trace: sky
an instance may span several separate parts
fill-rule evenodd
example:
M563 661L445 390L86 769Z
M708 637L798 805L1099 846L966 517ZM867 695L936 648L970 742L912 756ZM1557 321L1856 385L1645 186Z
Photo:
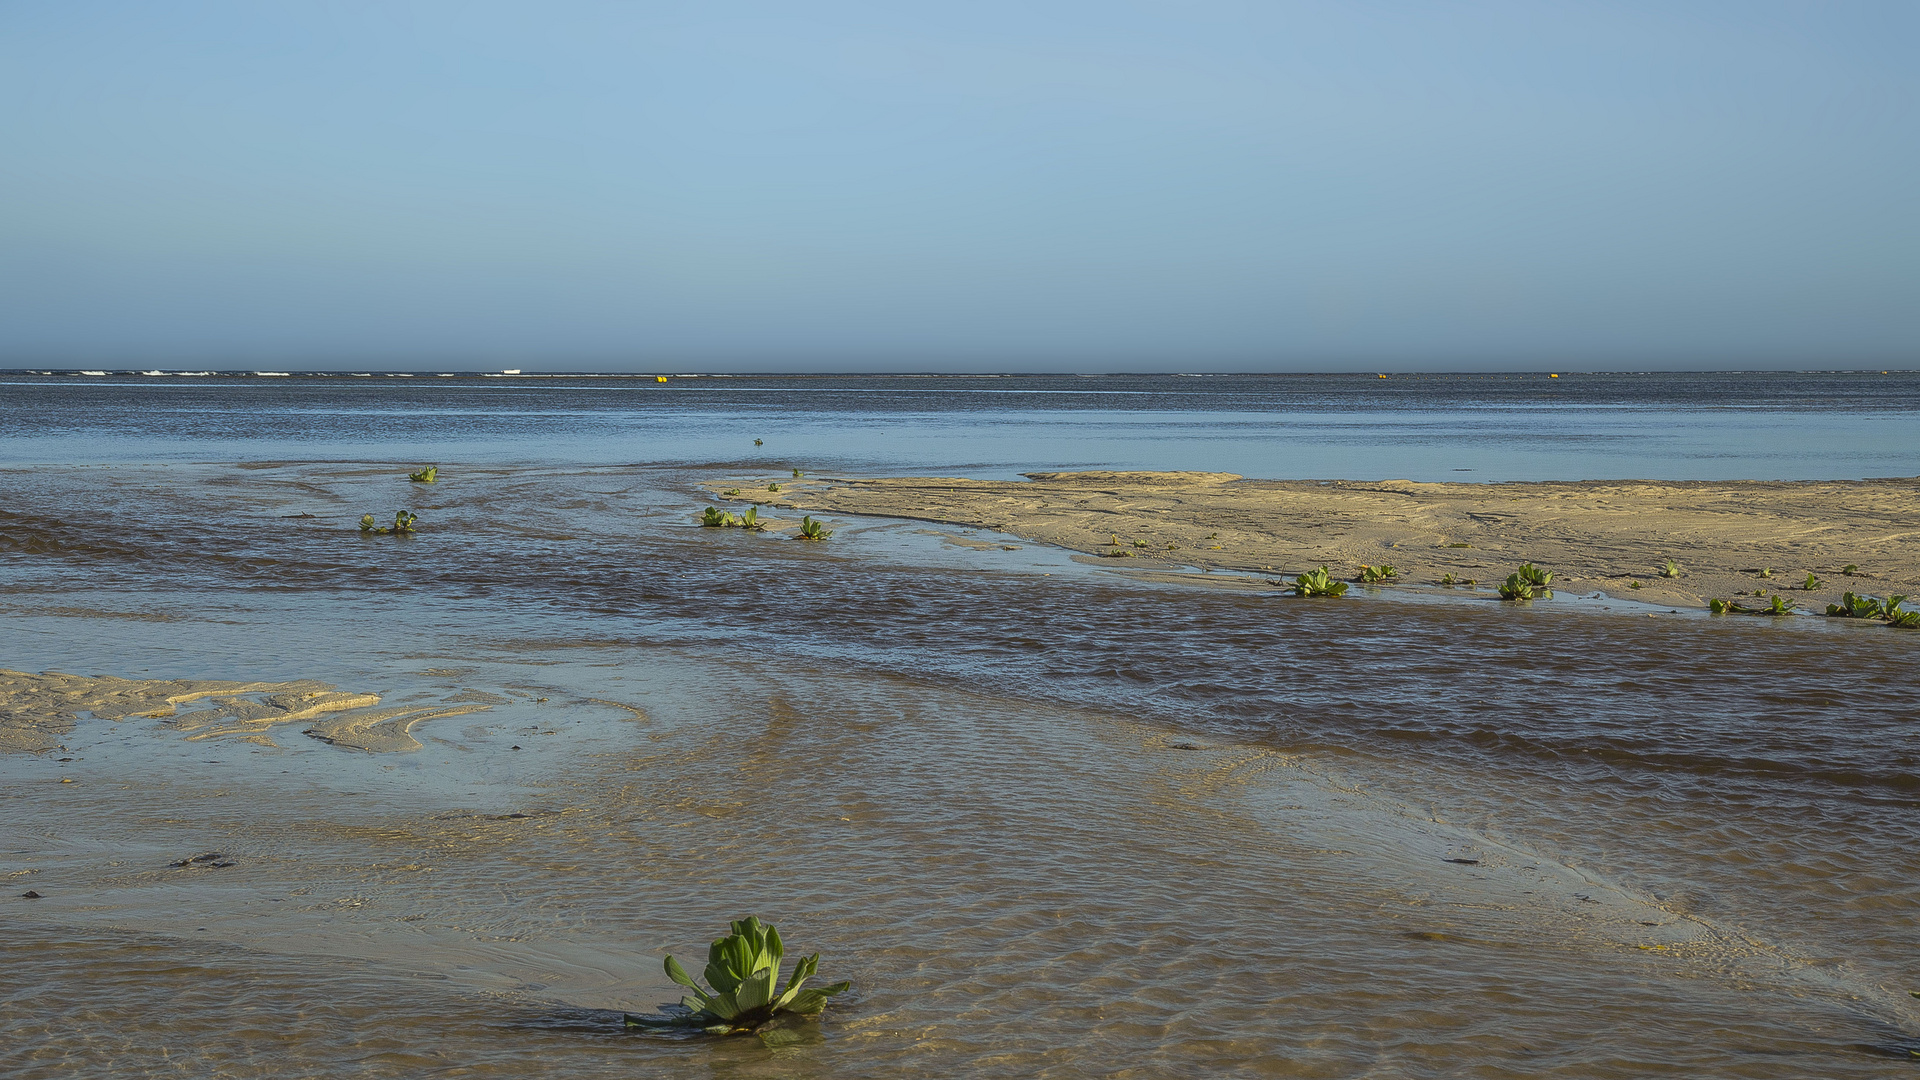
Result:
M1124 0L701 2L9 2L0 19L0 365L691 371L1163 371L1685 369L1920 366L1920 3L1899 2L1457 2Z

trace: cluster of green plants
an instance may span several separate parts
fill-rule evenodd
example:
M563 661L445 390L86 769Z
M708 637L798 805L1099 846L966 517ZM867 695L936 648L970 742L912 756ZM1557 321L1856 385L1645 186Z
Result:
M804 515L798 535L799 539L810 541L822 541L832 536L832 531L824 529L822 523Z
M416 532L415 525L417 515L405 509L396 512L393 524L389 526L378 526L372 513L363 515L359 523L360 531L364 534L410 534Z
M1348 589L1347 583L1333 579L1330 575L1326 566L1298 575L1291 584L1294 595L1306 597L1317 597L1321 596L1336 597L1342 596Z
M703 975L707 986L699 985L676 959L668 954L663 965L669 978L692 991L681 1000L687 1016L651 1018L626 1015L623 1022L630 1028L697 1027L713 1035L752 1033L784 1014L807 1016L820 1014L832 997L848 990L852 984L846 981L808 990L803 984L817 973L818 953L798 960L783 989L779 984L784 947L776 927L750 917L730 923L730 935L712 942Z
M1713 615L1738 614L1745 614L1771 616L1782 616L1792 614L1796 604L1777 593L1770 597L1770 603L1764 607L1753 607L1718 598L1710 600L1709 609Z
M750 531L764 531L764 526L758 522L757 505L750 508L742 514L735 514L710 505L702 512L701 527L735 527L744 528Z
M1449 571L1437 583L1443 587L1472 586L1477 584L1476 579L1466 578L1458 579Z
M1397 570L1391 565L1374 566L1362 564L1359 571L1358 582L1371 584L1386 581L1397 576Z
M437 474L437 466L427 465L420 470L408 474L408 478L411 482L432 484L436 482Z
M1552 592L1549 586L1554 576L1551 571L1540 568L1529 562L1520 566L1499 588L1499 594L1504 601L1527 601L1543 598L1552 598Z
M1883 620L1896 627L1905 628L1920 628L1920 611L1906 611L1901 609L1901 604L1910 598L1906 595L1891 595L1883 602L1871 596L1860 595L1849 591L1844 594L1841 603L1828 605L1826 615L1830 617L1845 617Z

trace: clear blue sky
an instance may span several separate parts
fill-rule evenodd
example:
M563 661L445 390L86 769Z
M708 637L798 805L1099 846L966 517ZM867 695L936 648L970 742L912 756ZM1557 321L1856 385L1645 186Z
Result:
M1614 2L883 2L13 2L0 20L0 366L77 363L646 370L1258 370L1886 366L1920 361L1920 3Z

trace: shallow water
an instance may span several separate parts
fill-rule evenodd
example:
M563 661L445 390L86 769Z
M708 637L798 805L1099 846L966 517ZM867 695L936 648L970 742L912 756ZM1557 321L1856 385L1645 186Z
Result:
M827 545L693 527L696 478L768 479L748 466L444 465L440 484L411 486L387 463L190 464L184 436L163 465L0 469L0 666L150 678L317 679L398 702L476 695L489 709L421 725L414 754L350 753L279 726L271 743L189 739L160 720L80 721L60 752L0 757L9 933L0 942L0 1071L12 1075L691 1075L1904 1076L1920 1043L1913 910L1920 860L1913 675L1920 636L1815 620L1726 620L1558 604L1331 602L1135 581L991 534L842 518ZM856 991L778 1044L630 1036L618 1016L674 999L658 957L697 952L726 919L763 914ZM422 514L420 536L361 538L353 520L406 503ZM213 850L233 867L168 864Z

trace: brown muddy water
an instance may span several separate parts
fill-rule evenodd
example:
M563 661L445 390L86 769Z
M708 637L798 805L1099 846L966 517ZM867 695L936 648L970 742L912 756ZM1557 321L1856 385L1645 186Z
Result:
M1914 680L1920 635L1812 619L1714 619L1567 599L1520 609L1476 595L1438 603L1369 595L1334 602L1132 581L999 536L942 534L917 523L844 519L826 544L694 527L696 479L774 480L741 468L448 467L430 490L389 464L258 463L0 470L0 668L79 677L318 684L343 694L336 712L304 716L272 685L107 718L25 701L48 681L10 675L0 720L44 742L0 757L0 1073L10 1076L1093 1076L1911 1076L1920 1062L1920 805ZM753 912L855 990L776 1038L664 1038L625 1031L620 1016L677 999L659 958L697 953L730 920ZM407 504L422 516L417 537L360 537L353 522Z

